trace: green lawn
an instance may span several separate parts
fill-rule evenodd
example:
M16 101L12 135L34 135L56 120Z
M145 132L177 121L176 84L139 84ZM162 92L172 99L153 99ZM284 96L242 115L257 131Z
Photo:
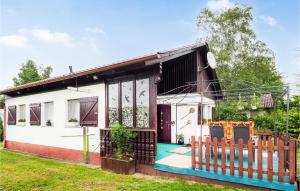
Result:
M159 177L143 176L136 176L119 175L103 171L99 169L88 167L83 165L71 164L53 160L27 155L12 152L0 149L0 190L20 190L24 191L29 190L77 190L137 190L141 191L145 190L189 190L239 190L235 188L221 187L208 184L202 184L177 180Z

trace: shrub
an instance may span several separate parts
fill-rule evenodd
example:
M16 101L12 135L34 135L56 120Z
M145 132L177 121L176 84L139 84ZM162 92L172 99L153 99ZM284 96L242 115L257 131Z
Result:
M136 136L133 132L123 125L119 124L115 124L112 128L112 140L116 145L116 153L114 153L113 157L120 159L127 159L132 158L133 154L131 147L131 145L133 141Z

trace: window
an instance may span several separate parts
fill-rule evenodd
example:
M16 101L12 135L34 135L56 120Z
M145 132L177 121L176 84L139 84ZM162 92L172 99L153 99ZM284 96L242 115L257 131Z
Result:
M48 126L53 126L54 120L53 115L54 103L52 102L48 102L44 103L44 115L45 125Z
M139 128L150 128L149 121L150 108L149 110L150 103L149 98L150 100L149 91L149 78L139 79L135 81L134 80L122 81L121 82L108 84L108 109L107 107L108 114L108 126L111 127L116 123L121 123L126 126L130 127Z
M133 127L133 81L130 81L126 82L122 82L122 117L122 121L123 125L130 127Z
M26 109L25 105L19 105L18 121L18 123L25 123L26 121Z
M115 84L109 84L108 89L108 93L109 97L108 102L109 106L108 106L109 124L110 127L114 125L114 124L119 122L119 114L118 110L119 106L118 101L119 87L118 83L113 83Z
M147 78L145 79L141 79L136 81L136 124L137 128L149 128L149 79Z
M80 114L80 101L77 99L73 99L75 100L68 100L68 122L72 122L76 123L76 122L78 123L79 122Z

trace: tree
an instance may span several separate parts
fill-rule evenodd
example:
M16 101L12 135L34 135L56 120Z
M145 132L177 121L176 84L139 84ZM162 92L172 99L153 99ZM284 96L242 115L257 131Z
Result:
M232 83L232 81L242 82L247 81L260 86L283 86L281 74L276 70L275 63L275 58L273 51L269 49L265 43L256 39L255 31L251 27L253 19L252 13L252 9L250 6L240 5L235 5L234 7L226 10L214 12L206 8L202 9L197 18L197 25L203 39L209 43L210 49L214 54L218 63L216 69L219 79L221 79L221 85L223 89L231 89L244 88L250 85L246 83Z
M17 78L13 78L14 84L15 86L19 86L28 83L45 79L49 78L51 74L53 69L49 66L45 68L44 68L41 66L38 67L32 60L26 60L28 61L24 64L22 66L19 73Z

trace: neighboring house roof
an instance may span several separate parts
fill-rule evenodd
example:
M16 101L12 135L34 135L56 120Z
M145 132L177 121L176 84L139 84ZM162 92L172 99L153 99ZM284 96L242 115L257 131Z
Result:
M271 94L262 94L260 98L264 108L272 108L274 103L273 104L273 99Z
M145 63L145 66L149 66L155 64L167 61L178 57L192 52L196 49L202 47L208 47L207 43L196 43L191 45L186 46L175 49L159 52L147 55L126 60L120 61L115 63L94 68L77 72L64 75L56 77L38 81L30 83L15 87L10 88L0 91L0 93L5 95L23 90L38 87L43 87L47 85L66 80L73 79L87 75L92 75L101 72L118 69L119 68L136 64L141 63ZM214 79L217 79L216 73L213 69L209 67L209 71L212 75Z

